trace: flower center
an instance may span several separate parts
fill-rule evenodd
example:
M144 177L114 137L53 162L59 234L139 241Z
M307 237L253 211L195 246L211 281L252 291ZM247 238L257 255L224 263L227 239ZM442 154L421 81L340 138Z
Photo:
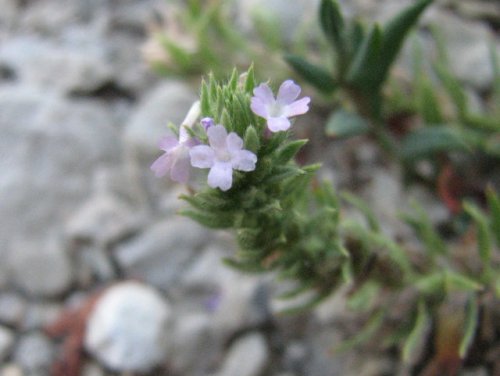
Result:
M231 159L231 155L228 150L217 150L216 153L216 157L219 161L224 162L229 162Z
M268 113L270 117L279 117L283 115L283 105L277 102L274 103L268 106Z

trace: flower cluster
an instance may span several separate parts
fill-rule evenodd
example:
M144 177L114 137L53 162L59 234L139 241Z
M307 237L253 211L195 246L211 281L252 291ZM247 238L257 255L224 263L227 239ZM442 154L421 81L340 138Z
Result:
M247 172L255 170L257 161L257 155L250 151L243 148L243 139L235 132L228 133L224 126L216 123L212 118L204 117L200 122L208 140L208 144L202 144L200 140L190 135L189 128L193 128L200 114L200 105L197 101L192 107L179 129L179 137L169 136L162 139L159 146L164 152L150 167L158 178L169 174L171 179L178 182L185 183L189 180L190 167L209 169L208 178L208 185L213 188L218 188L225 192L231 188L233 181L233 170ZM289 118L306 113L309 108L310 97L305 97L297 100L301 90L293 81L287 80L280 86L276 99L267 83L263 83L254 89L250 107L253 113L266 120L268 130L273 133L288 130L291 125Z

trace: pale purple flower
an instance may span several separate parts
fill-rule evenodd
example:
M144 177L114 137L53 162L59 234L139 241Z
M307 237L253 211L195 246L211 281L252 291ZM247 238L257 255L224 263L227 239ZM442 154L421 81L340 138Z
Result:
M204 117L206 118L201 119L200 123L204 128L206 130L210 127L215 125L215 123L213 119L209 117Z
M296 100L302 89L291 80L287 80L281 84L276 100L270 88L267 84L263 83L253 90L254 95L251 100L251 109L257 115L266 119L269 130L272 132L284 131L290 128L291 124L289 118L306 113L309 109L308 105L310 101L310 97L306 97Z
M172 180L182 183L186 183L189 179L190 165L189 149L196 144L195 140L191 139L186 128L192 127L199 115L200 111L200 104L197 100L191 107L180 127L179 132L179 138L172 136L166 136L160 141L159 146L165 153L153 162L150 168L154 172L156 177L164 177L170 170L170 176Z
M153 162L150 168L154 172L156 177L164 177L170 170L170 177L171 179L180 183L186 183L189 179L190 161L189 152L190 148L193 144L193 140L188 139L184 140L180 137L179 140L173 136L168 136L161 139L159 146L165 153Z
M209 145L198 145L191 148L189 152L191 159L191 166L199 168L210 168L208 176L208 185L213 188L219 188L223 191L229 190L232 185L232 180L233 170L246 171L254 171L257 160L257 156L250 151L243 149L243 141L236 133L232 132L228 134L223 125L215 125L208 128L207 132Z

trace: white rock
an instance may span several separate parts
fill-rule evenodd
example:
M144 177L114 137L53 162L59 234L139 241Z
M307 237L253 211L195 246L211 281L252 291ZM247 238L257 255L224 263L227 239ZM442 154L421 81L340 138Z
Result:
M167 350L169 327L171 316L171 309L169 303L159 294L148 286L135 282L124 282L109 288L99 299L88 320L85 338L85 347L90 353L106 366L118 371L134 371L145 372L165 361Z
M14 342L14 335L11 330L8 329L2 326L0 326L0 363L3 362L8 355L11 349Z
M252 333L254 334L249 334L242 338L237 340L231 347L217 376L232 376L236 375L241 376L260 376L269 361L269 355L265 338L259 333Z

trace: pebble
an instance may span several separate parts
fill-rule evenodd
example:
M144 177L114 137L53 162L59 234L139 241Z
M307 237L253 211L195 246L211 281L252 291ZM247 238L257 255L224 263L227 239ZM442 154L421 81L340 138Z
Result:
M0 326L0 363L2 363L6 358L9 354L10 352L15 339L14 334L11 330L6 328L7 327Z
M171 306L158 292L146 285L131 281L116 284L103 293L96 304L88 320L85 336L85 346L88 351L105 366L118 371L128 371L147 372L164 361L168 350L169 330L171 315Z
M259 333L250 333L239 339L232 345L227 354L223 364L220 370L216 375L219 376L232 376L236 375L241 376L260 376L269 362L269 354L266 341L263 335Z
M54 360L55 350L53 346L47 337L39 332L31 332L22 336L19 340L13 354L13 358L14 362L20 365L23 370L29 374L44 375L48 374L49 369L52 362Z

